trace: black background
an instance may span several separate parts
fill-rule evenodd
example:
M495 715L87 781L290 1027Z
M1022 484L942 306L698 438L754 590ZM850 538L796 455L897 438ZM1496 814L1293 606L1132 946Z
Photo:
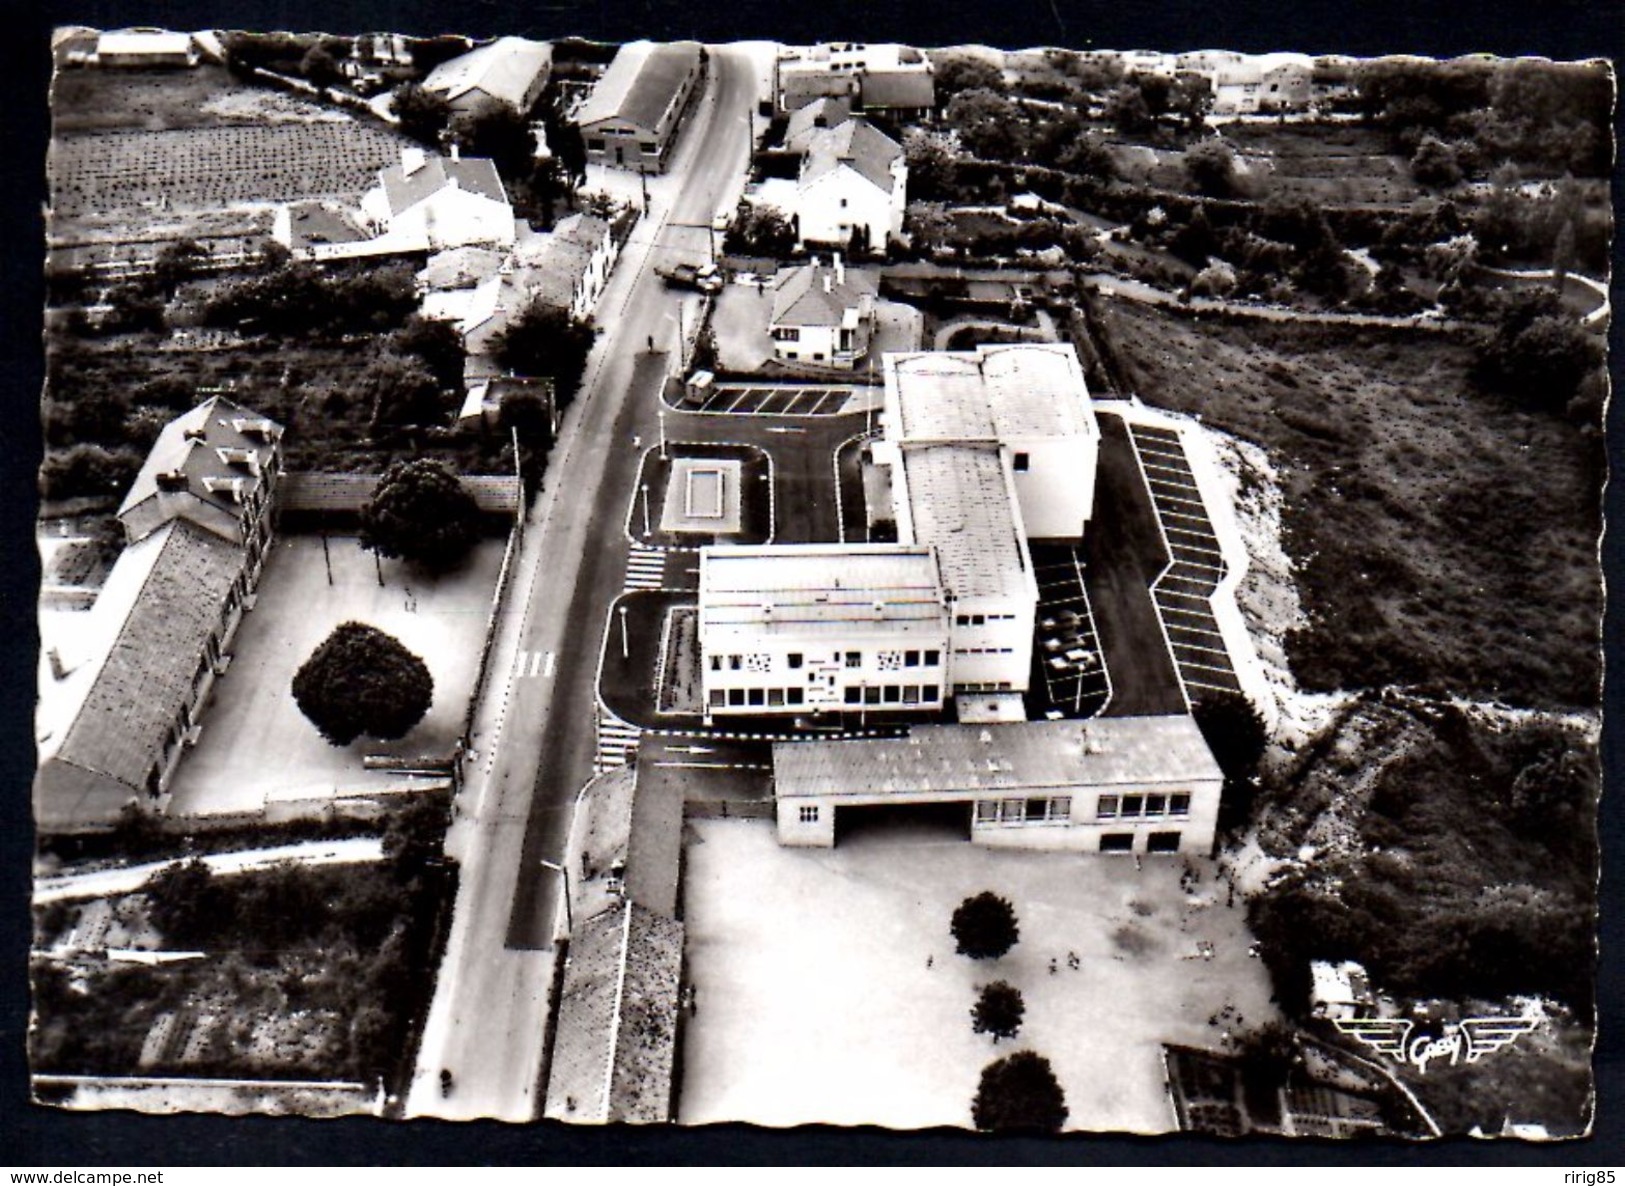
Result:
M0 301L0 525L7 547L0 569L0 618L5 666L0 688L0 1161L22 1166L576 1164L892 1164L1115 1165L1526 1164L1568 1168L1625 1164L1621 928L1617 878L1625 855L1619 677L1620 610L1611 605L1602 632L1609 654L1603 746L1607 788L1602 807L1604 850L1596 1134L1588 1140L1547 1147L1457 1139L1422 1145L1072 1136L1050 1140L991 1139L953 1131L892 1133L877 1129L627 1128L377 1121L365 1118L320 1121L62 1112L28 1103L25 1048L31 835L29 817L39 569L33 538L41 353L44 163L48 136L49 32L53 26L208 28L356 33L378 31L630 39L900 40L926 46L977 43L999 46L1377 54L1400 52L1445 56L1476 52L1577 59L1625 57L1625 0L1449 3L1402 0L1280 3L1118 0L960 0L914 5L843 0L608 0L527 4L522 0L382 4L374 0L285 0L279 3L25 3L0 2L0 212L0 257L4 286ZM1625 578L1617 522L1625 498L1614 484L1605 500L1615 527L1603 541L1603 564L1612 585ZM1621 465L1619 412L1608 414L1611 470ZM1610 367L1618 382L1621 328L1615 315ZM1617 162L1614 199L1618 225L1621 202Z

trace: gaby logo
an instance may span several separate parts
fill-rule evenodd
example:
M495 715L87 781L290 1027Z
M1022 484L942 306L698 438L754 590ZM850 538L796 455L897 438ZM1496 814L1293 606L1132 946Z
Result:
M1444 1059L1452 1066L1462 1063L1474 1063L1484 1056L1507 1046L1540 1023L1537 1017L1481 1017L1464 1019L1457 1023L1445 1023L1440 1035L1414 1034L1415 1022L1401 1019L1334 1019L1337 1028L1380 1053L1392 1056L1399 1064L1411 1066L1424 1073L1431 1062Z

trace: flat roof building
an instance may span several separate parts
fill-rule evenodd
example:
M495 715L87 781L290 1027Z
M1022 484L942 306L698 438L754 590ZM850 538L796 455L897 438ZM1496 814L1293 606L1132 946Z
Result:
M892 544L709 547L701 550L699 631L706 714L774 715L936 709L944 702L949 625L935 553L930 548Z
M1208 854L1213 846L1223 775L1193 719L1185 715L988 725L916 725L903 738L779 742L772 750L780 843L787 845L829 847L835 843L838 812L898 804L963 804L966 836L980 844L1093 852Z

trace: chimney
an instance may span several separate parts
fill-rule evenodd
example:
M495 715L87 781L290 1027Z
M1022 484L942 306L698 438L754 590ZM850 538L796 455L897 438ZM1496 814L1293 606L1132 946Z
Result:
M450 159L454 162L460 162L460 145L454 141L450 144Z
M844 287L846 282L845 275L844 266L841 255L837 252L833 256L835 275L835 281L837 285Z
M832 285L833 277L826 273L823 277L823 291L827 294L832 293Z
M401 162L403 175L411 176L426 165L426 156L423 148L412 146L404 146L401 151Z

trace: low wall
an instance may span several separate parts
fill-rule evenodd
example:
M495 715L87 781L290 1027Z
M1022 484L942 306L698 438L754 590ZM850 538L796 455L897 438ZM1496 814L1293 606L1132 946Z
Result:
M683 811L685 819L776 819L775 802L770 799L755 800L685 800Z

